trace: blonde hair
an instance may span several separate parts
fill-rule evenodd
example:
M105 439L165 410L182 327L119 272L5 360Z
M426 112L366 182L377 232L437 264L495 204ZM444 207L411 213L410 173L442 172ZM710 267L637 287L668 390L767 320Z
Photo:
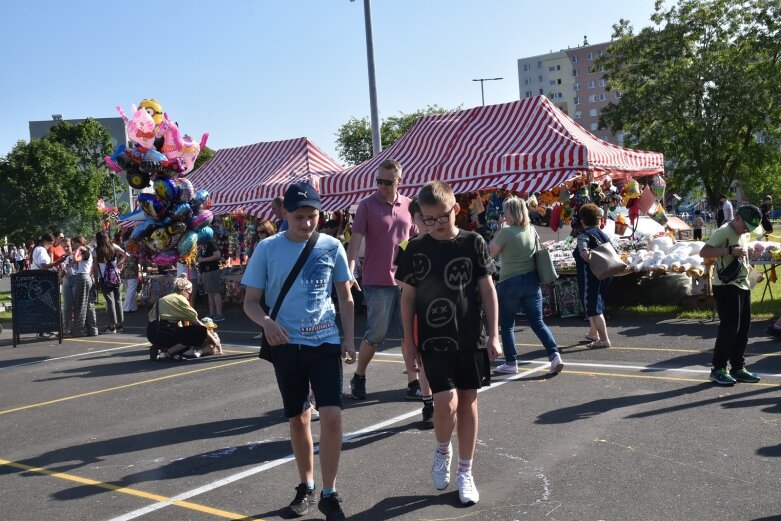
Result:
M453 206L457 203L452 189L447 183L437 180L430 182L423 186L417 198L418 203L422 206L433 206L438 205Z
M509 216L513 222L508 224L521 227L522 228L527 228L530 223L527 205L524 199L515 196L511 196L504 201L503 205L503 209Z
M174 291L177 293L188 290L192 290L192 284L187 278L185 274L181 274L174 280L173 285Z

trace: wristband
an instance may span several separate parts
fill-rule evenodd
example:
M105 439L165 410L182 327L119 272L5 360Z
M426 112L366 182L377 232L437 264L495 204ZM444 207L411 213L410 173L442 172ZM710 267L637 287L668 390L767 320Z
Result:
M732 255L733 246L732 245L728 245L727 249L728 251L728 255Z

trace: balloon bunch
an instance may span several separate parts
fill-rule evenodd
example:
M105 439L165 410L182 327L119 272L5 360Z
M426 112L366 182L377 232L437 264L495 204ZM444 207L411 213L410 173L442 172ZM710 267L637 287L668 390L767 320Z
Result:
M116 107L125 122L128 135L134 143L131 149L122 144L109 156L104 158L108 166L116 172L124 171L130 187L141 190L148 187L151 183L154 193L140 193L137 200L138 209L130 214L120 217L120 221L140 221L131 234L127 249L138 258L148 258L157 265L168 266L175 264L178 258L185 263L192 264L197 254L197 243L209 241L214 235L211 225L213 218L209 193L205 190L195 190L191 181L185 177L193 170L197 158L208 138L208 134L203 135L200 144L196 143L188 136L182 137L176 124L169 120L159 103L153 99L143 99L138 109L133 105L133 119L128 119L121 107Z

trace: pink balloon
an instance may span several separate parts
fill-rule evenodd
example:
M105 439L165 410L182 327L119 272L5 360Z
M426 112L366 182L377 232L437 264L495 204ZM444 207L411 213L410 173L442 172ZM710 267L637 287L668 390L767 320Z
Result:
M152 256L152 262L157 265L162 266L171 266L175 264L177 260L178 254L176 250L169 250L156 254Z

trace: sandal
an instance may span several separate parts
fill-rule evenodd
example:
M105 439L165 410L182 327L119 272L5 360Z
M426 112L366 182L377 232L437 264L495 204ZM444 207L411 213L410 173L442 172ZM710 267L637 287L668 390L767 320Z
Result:
M586 345L587 348L591 349L610 348L612 344L608 341L602 341L596 340Z

